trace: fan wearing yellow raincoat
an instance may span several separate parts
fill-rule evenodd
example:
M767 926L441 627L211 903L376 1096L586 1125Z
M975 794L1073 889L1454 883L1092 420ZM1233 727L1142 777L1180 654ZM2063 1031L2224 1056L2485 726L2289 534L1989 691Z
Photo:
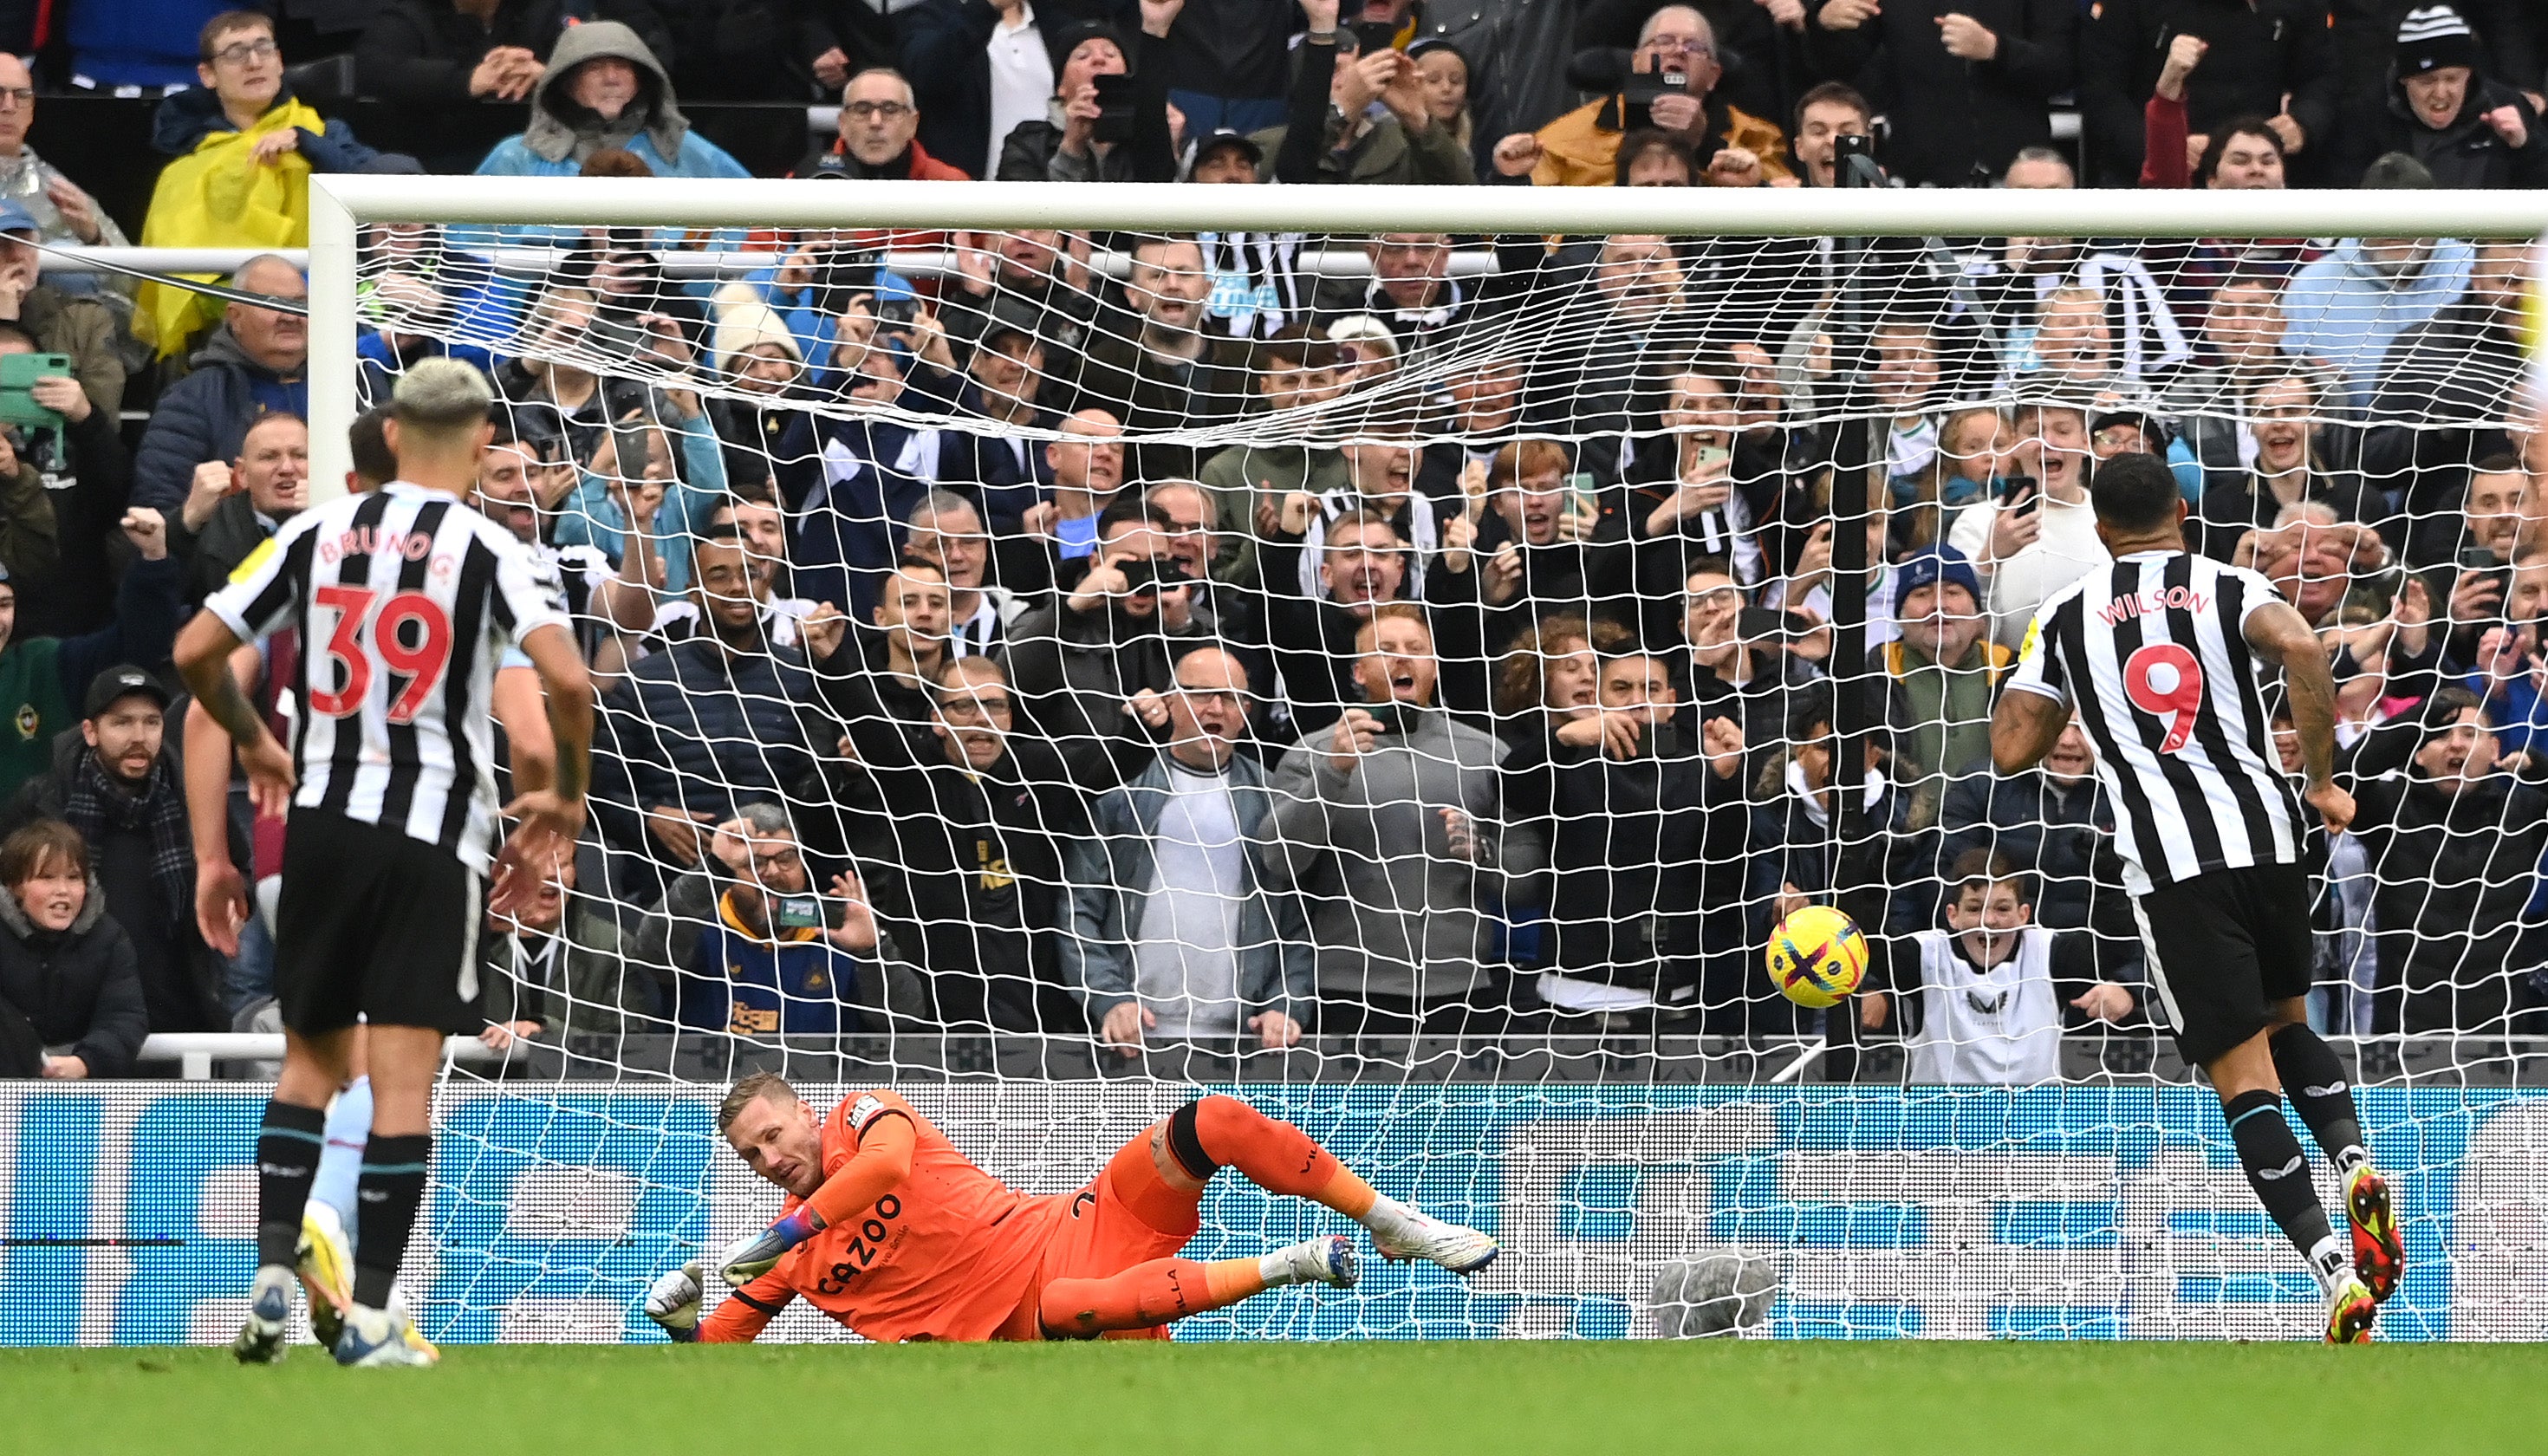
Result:
M267 18L249 13L206 40L198 73L204 89L177 92L162 101L154 118L153 146L172 157L158 178L140 239L142 247L277 248L306 246L308 238L308 179L313 172L420 172L414 160L361 144L342 121L329 121L291 94L284 80L284 64ZM221 303L184 289L149 283L137 292L134 329L163 356L178 354L221 318Z

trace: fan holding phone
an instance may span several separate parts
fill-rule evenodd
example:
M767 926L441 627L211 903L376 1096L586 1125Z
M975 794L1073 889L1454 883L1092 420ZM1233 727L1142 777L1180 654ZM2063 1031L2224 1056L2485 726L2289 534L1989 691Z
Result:
M2111 564L2111 557L2097 537L2088 487L2091 455L2084 411L2073 405L2031 403L2019 407L2015 420L2016 443L1992 484L1989 499L1963 507L1948 530L1948 542L1969 558L1981 582L1994 639L2013 648L2022 638L2039 602L2090 571Z

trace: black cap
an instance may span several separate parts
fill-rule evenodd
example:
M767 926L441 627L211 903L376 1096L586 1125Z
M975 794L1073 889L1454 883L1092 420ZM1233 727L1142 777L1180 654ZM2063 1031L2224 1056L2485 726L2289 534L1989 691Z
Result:
M1420 59L1426 54L1438 51L1451 53L1461 59L1465 68L1471 65L1467 55L1457 45L1443 38L1436 36L1422 38L1412 42L1405 47L1406 54L1411 59Z
M1199 164L1208 153L1223 147L1233 147L1243 152L1252 165L1261 165L1264 158L1262 147L1246 134L1235 129L1225 127L1215 129L1200 138L1196 144L1193 156L1193 164Z
M136 666L123 665L104 670L91 680L86 693L83 718L96 719L124 697L136 694L148 696L163 710L169 705L172 696L151 674Z
M1052 68L1057 77L1073 51L1082 44L1091 39L1105 39L1113 44L1128 66L1134 61L1136 52L1123 31L1114 25L1100 20L1081 20L1062 27L1049 38L1048 50Z
M2112 425L2129 424L2138 428L2141 435L2144 448L2153 454L2162 454L2170 439L2165 425L2159 418L2140 409L2123 406L2092 411L2088 421L2088 433L2092 436Z

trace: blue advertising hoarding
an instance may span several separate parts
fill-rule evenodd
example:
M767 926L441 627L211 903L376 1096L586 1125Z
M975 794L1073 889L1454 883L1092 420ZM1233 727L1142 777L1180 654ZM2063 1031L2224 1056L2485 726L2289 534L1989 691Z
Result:
M1779 1283L1762 1334L1798 1337L2306 1337L2318 1327L2316 1288L2250 1197L2209 1092L2187 1087L1983 1089L1451 1085L1245 1087L1231 1090L1308 1130L1389 1193L1497 1233L1507 1255L1473 1282L1372 1261L1358 1291L1286 1290L1178 1326L1178 1338L1627 1337L1646 1333L1644 1294L1665 1261L1731 1248L1769 1264ZM651 1277L773 1217L778 1196L753 1180L713 1134L714 1089L453 1086L440 1105L433 1190L404 1281L432 1337L459 1341L659 1339L635 1309ZM13 1313L0 1343L183 1343L223 1339L235 1327L253 1253L251 1149L263 1089L198 1083L17 1089L0 1094L0 1298ZM2498 1089L2370 1089L2359 1094L2374 1158L2396 1177L2411 1274L2381 1321L2384 1339L2536 1338L2548 1333L2548 1096ZM1154 1083L983 1082L903 1088L978 1163L1030 1192L1066 1193L1192 1090ZM1342 1226L1327 1211L1263 1194L1226 1172L1209 1193L1194 1257L1236 1256ZM842 1338L839 1329L800 1306L765 1338ZM805 1089L821 1105L845 1089Z

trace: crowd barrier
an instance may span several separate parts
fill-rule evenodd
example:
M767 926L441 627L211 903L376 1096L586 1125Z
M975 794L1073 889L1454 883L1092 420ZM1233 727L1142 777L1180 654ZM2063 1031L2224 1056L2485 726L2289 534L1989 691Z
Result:
M1760 1333L1775 1337L2314 1337L2318 1296L2302 1266L2254 1206L2209 1092L2185 1087L1978 1090L1459 1084L1344 1087L1234 1086L1264 1111L1296 1121L1390 1192L1496 1232L1506 1255L1472 1283L1373 1260L1358 1291L1284 1291L1179 1326L1178 1338L1631 1337L1651 1332L1644 1295L1663 1261L1732 1248L1769 1263L1779 1285ZM716 1139L711 1086L642 1091L577 1082L524 1092L453 1083L441 1104L433 1190L407 1275L428 1334L454 1341L626 1341L660 1339L637 1310L652 1275L774 1217L778 1202ZM11 1310L0 1343L141 1344L224 1340L235 1329L252 1255L253 1178L247 1159L264 1095L260 1086L175 1083L0 1091L0 1306ZM2548 1331L2548 1094L2509 1088L2363 1088L2360 1102L2374 1155L2400 1186L2411 1273L2380 1324L2384 1339L2533 1339ZM1193 1089L1166 1083L984 1081L910 1086L910 1098L984 1167L1035 1193L1066 1193ZM1247 1254L1332 1227L1331 1215L1223 1177L1212 1187L1193 1257ZM799 1306L764 1338L839 1339L838 1328ZM807 1087L820 1105L844 1089Z

